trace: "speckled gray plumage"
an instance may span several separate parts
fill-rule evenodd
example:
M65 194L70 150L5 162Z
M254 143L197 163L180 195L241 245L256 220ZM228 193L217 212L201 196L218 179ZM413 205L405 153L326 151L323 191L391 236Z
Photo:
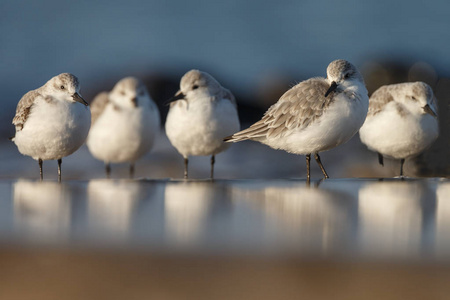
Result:
M330 85L324 78L312 78L298 84L284 94L279 101L270 107L261 120L252 125L247 129L233 135L233 140L238 141L247 139L270 138L279 137L293 129L302 129L307 127L318 119L332 102L336 93L332 93L327 97L324 96Z
M99 93L90 104L91 114L91 125L93 125L97 120L100 115L101 115L109 101L109 93L105 91L100 93Z
M111 92L111 93L115 93L126 90L135 90L137 91L141 89L146 89L145 85L138 79L134 77L128 77L121 79L114 87Z
M370 98L369 103L369 107L368 116L373 116L382 111L385 106L392 101L395 101L394 97L398 97L400 95L403 97L407 97L413 101L417 101L417 98L422 97L428 99L434 97L433 92L430 86L422 82L415 82L413 83L404 83L388 85L383 86L378 89L374 92ZM403 114L401 109L398 110L401 116ZM406 91L403 94L402 91Z
M16 126L16 131L21 131L27 119L30 112L35 99L39 94L38 90L34 90L27 93L22 97L17 106L16 111L15 117L13 119L12 124Z

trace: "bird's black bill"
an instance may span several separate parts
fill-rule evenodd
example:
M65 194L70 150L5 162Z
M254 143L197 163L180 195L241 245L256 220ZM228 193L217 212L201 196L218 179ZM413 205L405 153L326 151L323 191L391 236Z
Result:
M131 101L135 108L136 107L138 106L137 97L135 97L131 99Z
M428 104L423 107L424 111L434 117L437 117L436 113L431 109L431 108Z
M173 102L184 99L185 97L185 96L180 90L179 92L175 94L175 96L171 98L164 103L166 105L168 105Z
M337 87L337 84L334 80L331 84L331 85L327 91L326 92L324 96L327 97L331 92L335 91Z
M89 106L89 104L77 93L73 94L72 96L74 100L75 101L81 103L86 106Z

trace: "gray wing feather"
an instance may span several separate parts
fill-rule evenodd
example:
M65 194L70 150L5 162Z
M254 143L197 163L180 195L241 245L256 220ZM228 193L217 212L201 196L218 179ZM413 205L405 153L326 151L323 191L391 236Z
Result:
M301 130L312 124L316 119L322 115L324 110L332 103L334 94L333 92L327 97L324 96L330 85L322 78L313 78L302 82L286 92L279 100L279 101L270 107L261 120L250 126L249 128L239 132L225 140L235 142L250 139L257 140L261 138L275 138L284 136L288 130L296 129Z
M23 126L24 126L29 114L30 114L31 108L36 98L40 95L38 91L36 90L32 90L34 91L30 91L23 96L17 105L15 117L13 119L12 124L16 126L16 131L18 131L22 130Z
M375 115L381 111L387 103L388 103L395 100L390 92L389 86L383 86L378 89L374 92L370 98L369 103L369 105L368 116L372 116Z
M101 115L109 101L109 93L107 92L100 92L94 99L90 105L91 115L91 123L94 124L100 115Z

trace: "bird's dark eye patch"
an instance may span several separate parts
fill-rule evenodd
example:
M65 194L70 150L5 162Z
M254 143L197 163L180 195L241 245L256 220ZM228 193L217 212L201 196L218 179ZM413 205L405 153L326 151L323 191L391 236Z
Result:
M193 85L192 89L194 89L192 90L198 89L199 86L197 85Z
M344 76L345 79L348 79L354 76L355 75L355 71L353 70L348 70L346 74Z
M125 95L125 93L123 90L121 91L120 92L121 95Z
M61 90L64 90L65 88L64 84L63 86L62 84L60 87Z

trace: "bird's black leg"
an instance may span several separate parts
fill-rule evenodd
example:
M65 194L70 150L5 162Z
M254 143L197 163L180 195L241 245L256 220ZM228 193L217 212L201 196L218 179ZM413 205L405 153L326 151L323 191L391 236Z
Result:
M214 178L214 169L215 159L215 155L212 155L211 158L211 180L215 179Z
M403 173L403 168L405 160L406 159L401 159L400 175L402 178L404 174Z
M42 159L38 159L38 162L40 170L40 181L43 181L43 163Z
M109 180L111 172L111 168L110 163L105 163L105 168L106 176Z
M329 177L324 168L321 162L320 157L318 154L319 153L315 153L314 155L315 159L319 166L325 178L328 179Z
M310 181L310 166L311 154L307 154L306 156L306 160L307 176L307 183L311 182Z
M61 168L62 160L61 158L57 160L58 164L58 182L61 182Z
M184 179L187 179L188 177L188 159L186 156L184 159Z
M135 171L135 167L134 163L131 163L129 169L129 175L130 179L133 179Z
M377 152L378 156L378 161L380 165L384 166L384 160L382 154L378 153Z

